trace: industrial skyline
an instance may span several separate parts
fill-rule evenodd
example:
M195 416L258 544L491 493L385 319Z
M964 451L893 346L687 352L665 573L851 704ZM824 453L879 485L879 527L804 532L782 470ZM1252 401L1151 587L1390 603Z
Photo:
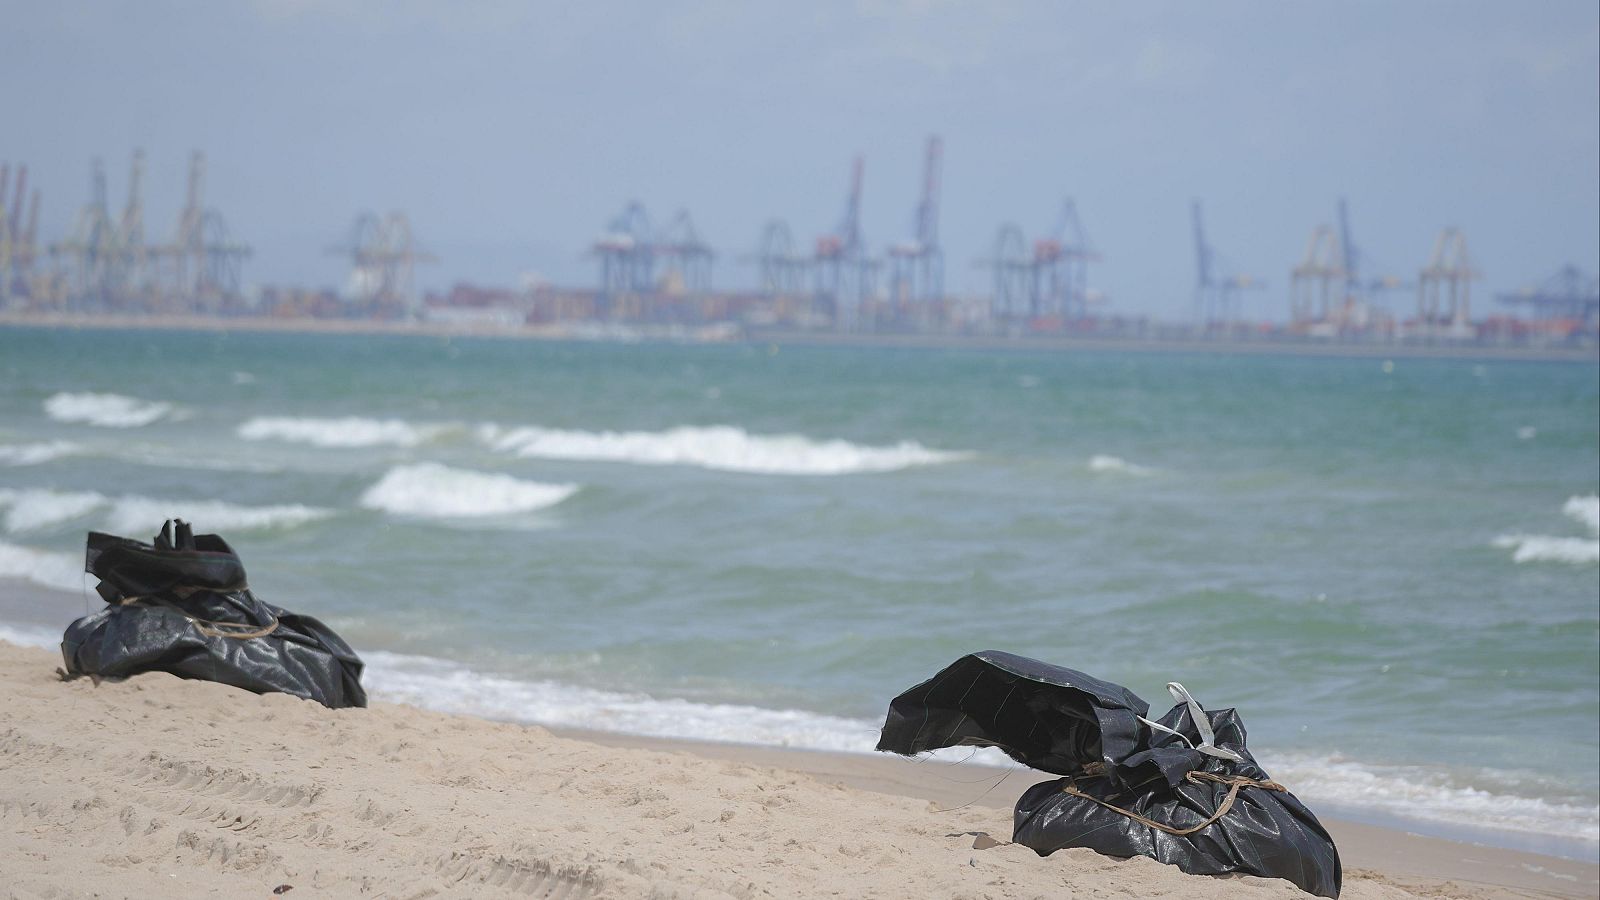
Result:
M1469 238L1484 297L1535 283L1567 264L1600 269L1600 164L1597 11L1591 3L1453 4L1447 17L1429 5L1361 3L1335 8L1163 3L1117 8L1021 3L969 8L893 2L782 7L708 3L669 8L600 3L577 10L516 4L306 4L279 0L198 6L156 0L146 5L32 4L10 10L0 44L0 69L21 89L9 97L2 158L27 162L46 199L40 233L64 235L82 201L88 155L100 152L115 177L135 147L147 151L148 216L166 224L182 205L185 157L197 147L208 153L210 202L253 247L245 278L259 284L339 284L344 261L323 252L361 211L404 211L438 263L417 268L419 288L441 290L459 281L516 285L526 274L569 285L593 279L589 245L608 219L634 199L664 221L687 208L702 240L718 249L717 278L752 276L734 256L758 253L763 226L780 214L804 249L838 223L854 156L866 161L859 226L877 251L910 234L928 133L944 135L940 233L948 292L988 292L993 273L970 263L990 254L998 223L1014 220L1030 240L1049 231L1070 196L1106 261L1090 265L1096 285L1122 312L1178 319L1194 305L1191 201L1202 199L1208 236L1244 272L1273 286L1239 295L1242 314L1287 318L1288 266L1340 196L1348 198L1374 273L1416 269L1441 228L1454 225Z
M518 288L461 281L444 297L431 293L426 303L417 285L417 265L440 261L416 240L405 212L360 213L343 241L325 248L350 263L342 291L315 285L251 285L240 277L250 246L231 237L222 213L204 203L206 161L198 150L190 156L186 197L170 241L146 238L143 184L146 162L142 149L133 153L121 216L112 215L104 163L94 159L87 201L65 238L45 243L38 234L40 191L28 192L26 165L19 165L13 189L9 163L0 162L0 307L15 311L211 314L420 319L432 316L488 313L505 323L547 321L720 323L848 332L1009 333L1126 330L1129 319L1092 285L1088 267L1103 261L1071 197L1064 199L1054 226L1029 240L1014 222L1001 223L988 255L973 260L992 277L988 294L951 295L944 292L946 253L938 236L943 178L943 138L933 134L926 139L921 185L908 236L873 247L860 226L865 161L854 158L842 218L810 245L798 244L784 218L770 218L761 233L759 252L730 257L755 271L712 284L718 250L701 236L687 208L659 225L636 200L608 222L587 250L598 266L597 283L524 285ZM1481 316L1472 316L1472 283L1481 279L1461 230L1445 225L1414 279L1372 272L1365 251L1356 243L1347 204L1339 198L1336 226L1318 223L1288 279L1288 336L1479 340ZM1273 317L1243 311L1242 295L1268 289L1267 279L1238 273L1206 236L1200 200L1192 203L1196 273L1190 327L1197 336L1241 336ZM1570 263L1541 283L1500 295L1500 315L1583 321L1592 333L1600 308L1596 279ZM1415 295L1411 309L1390 297L1399 291ZM441 310L462 303L487 309Z

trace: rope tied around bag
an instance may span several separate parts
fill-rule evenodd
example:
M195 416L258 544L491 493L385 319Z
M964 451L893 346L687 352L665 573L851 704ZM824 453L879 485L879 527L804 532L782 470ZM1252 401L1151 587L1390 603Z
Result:
M123 606L138 605L164 608L177 613L188 621L202 636L240 640L244 640L265 637L275 632L279 626L279 619L275 615L267 625L259 626L248 623L224 622L204 619L194 616L171 601L152 595L123 597L118 604ZM192 587L179 587L171 591L178 596L185 597L201 589Z
M1271 791L1288 792L1284 786L1271 780L1259 780L1241 776L1224 776L1202 771L1189 771L1185 777L1186 781L1196 785L1206 782L1228 786L1229 790L1213 814L1198 824L1191 827L1180 829L1151 819L1138 813L1120 807L1086 793L1077 787L1077 781L1084 777L1105 777L1104 764L1096 763L1085 767L1086 775L1071 778L1061 787L1064 793L1090 801L1145 825L1174 836L1186 836L1200 831L1216 822L1231 809L1241 789L1245 787L1255 787Z

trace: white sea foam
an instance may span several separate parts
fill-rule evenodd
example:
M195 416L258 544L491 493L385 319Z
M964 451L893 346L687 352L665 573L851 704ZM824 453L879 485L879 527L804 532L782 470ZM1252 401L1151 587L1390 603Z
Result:
M792 475L831 475L892 471L914 466L943 463L965 458L969 454L932 450L910 440L890 446L864 446L841 440L816 440L800 435L753 435L733 426L679 427L659 432L595 432L527 427L506 429L491 425L480 428L479 437L495 449L531 458L619 462L644 465L687 465L732 472Z
M1116 456L1106 455L1094 455L1089 459L1088 466L1091 471L1099 473L1112 473L1137 476L1143 476L1153 474L1155 470L1150 468L1134 464Z
M0 542L0 578L19 578L44 587L73 592L80 591L84 585L83 556L46 551Z
M1591 534L1587 537L1556 536L1518 533L1498 536L1493 541L1494 547L1513 550L1513 561L1517 563L1538 562L1555 562L1582 565L1600 563L1600 495L1571 496L1561 508L1564 514L1584 525Z
M0 639L15 645L54 650L58 648L62 641L62 634L60 630L49 629L39 626L0 624Z
M366 507L400 515L440 518L462 518L509 515L530 512L558 504L576 492L579 486L568 484L549 484L517 479L507 475L458 470L434 463L420 463L394 467L362 495L361 504Z
M380 446L414 447L433 439L445 430L445 425L418 425L395 419L373 419L356 417L324 418L256 417L244 422L237 430L238 437L248 440L274 440L306 444L323 448L352 448Z
M204 531L243 530L294 527L332 515L332 511L301 505L245 506L214 500L168 500L131 495L112 497L93 492L62 492L38 489L0 490L0 509L4 509L3 524L6 531L13 533L39 529L88 516L108 531L137 535L153 534L167 518L179 517L191 522Z
M870 749L877 735L878 723L792 710L774 710L735 704L709 704L573 686L547 681L527 681L479 673L451 661L371 650L362 654L367 666L365 680L374 698L444 711L512 721L663 737L734 742L840 751L864 751Z
M106 497L94 492L63 492L36 489L24 490L0 489L0 509L4 509L3 523L6 531L13 533L41 528L84 516L109 502Z
M63 393L54 394L44 402L44 409L51 418L61 422L82 423L101 427L130 428L145 426L173 414L175 408L169 403L148 401L113 393Z
M1600 495L1589 495L1587 496L1571 496L1563 506L1563 513L1586 526L1592 534L1600 536Z
M81 452L82 446L65 440L14 445L0 445L0 465L19 466L40 464Z
M213 500L178 500L156 499L137 496L125 496L114 499L104 518L105 528L114 533L135 535L154 534L167 518L182 518L203 532L278 529L290 529L332 516L332 510L296 504L261 506L244 506Z
M366 682L375 699L501 720L672 738L719 741L843 752L873 753L881 722L794 710L775 710L739 704L703 703L479 673L462 664L441 659L368 650ZM1367 765L1336 756L1274 755L1261 759L1269 773L1309 803L1339 804L1421 821L1600 841L1600 824L1595 807L1581 802L1522 796L1477 787L1443 771L1414 767ZM941 761L1000 768L1017 765L995 749L952 748L930 755ZM1485 781L1507 781L1483 772Z
M1477 787L1446 771L1414 766L1376 766L1336 756L1286 755L1282 757L1256 754L1271 775L1309 803L1323 802L1379 811L1402 818L1523 833L1552 835L1595 843L1600 841L1600 810L1577 799L1561 800L1524 796ZM1485 780L1501 780L1505 774L1481 773Z
M1600 562L1600 540L1581 538L1520 534L1509 534L1496 537L1492 543L1497 548L1513 550L1512 560L1517 563L1540 562L1556 562L1580 565Z

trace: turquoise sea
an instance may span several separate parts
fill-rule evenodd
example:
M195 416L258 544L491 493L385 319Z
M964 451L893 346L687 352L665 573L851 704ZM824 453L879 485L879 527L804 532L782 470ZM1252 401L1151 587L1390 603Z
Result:
M1440 833L1594 858L1600 827L1600 379L1592 364L1158 354L539 342L423 337L0 329L0 599L0 637L49 646L71 618L100 603L80 568L86 529L150 539L166 517L181 516L235 545L261 598L326 619L365 656L373 696L513 720L661 735L868 752L889 698L970 650L1008 649L1123 683L1165 710L1164 682L1181 681L1210 707L1237 706L1262 764L1315 808Z

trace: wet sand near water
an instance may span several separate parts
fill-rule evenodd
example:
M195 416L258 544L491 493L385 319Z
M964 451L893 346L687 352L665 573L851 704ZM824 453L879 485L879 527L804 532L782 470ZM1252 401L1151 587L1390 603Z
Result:
M976 773L905 760L549 731L380 703L367 710L332 711L285 695L260 695L156 673L121 681L59 680L54 652L0 644L0 860L6 860L6 893L18 897L264 896L285 884L307 896L751 898L760 897L1304 897L1287 881L1190 876L1148 859L1117 860L1078 849L1043 857L1008 843L1011 802L1028 781L1016 775L974 801ZM1459 844L1337 822L1330 824L1346 860L1346 898L1593 896L1600 884L1594 864Z

